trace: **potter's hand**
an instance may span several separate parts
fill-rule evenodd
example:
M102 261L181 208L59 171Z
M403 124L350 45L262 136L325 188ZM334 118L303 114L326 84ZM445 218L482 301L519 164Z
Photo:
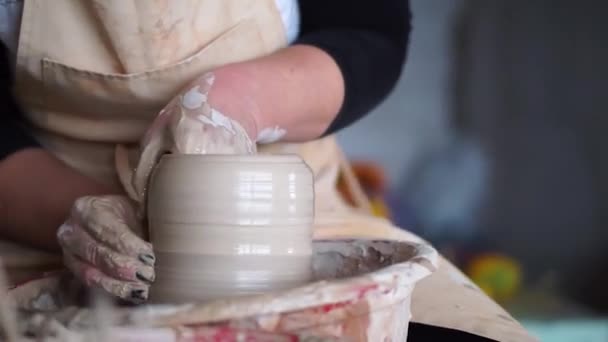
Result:
M373 96L344 105L346 82L341 69L332 56L322 49L304 44L296 44L262 57L236 63L230 63L213 69L213 73L198 78L184 88L163 111L150 130L143 142L143 150L135 176L131 177L127 172L121 172L122 183L130 185L129 195L141 203L143 189L152 168L162 153L168 151L183 153L251 153L255 148L251 141L261 144L279 142L302 142L314 140L361 116L361 109L375 102L382 90L371 92ZM339 123L335 120L342 107L344 110ZM124 171L136 168L124 167ZM350 118L345 121L345 113ZM369 81L364 77L363 84Z
M99 287L120 298L134 302L139 302L147 299L149 287L155 276L153 267L155 258L150 244L141 239L141 226L136 217L134 207L125 196L109 195L96 197L91 196L78 199L74 204L69 218L59 229L57 235L60 244L63 250L65 264L85 285Z
M229 113L223 113L218 110L210 99L210 95L215 79L214 75L210 73L195 80L181 92L162 110L149 129L142 141L140 158L134 174L125 176L125 172L120 171L131 169L126 167L120 167L121 163L117 162L122 182L127 192L132 198L140 203L144 203L145 190L148 179L153 168L163 154L167 153L184 154L255 154L256 150L255 140L252 136L257 137L256 125L252 115L254 108L248 105L246 100L236 94L231 94L230 99L219 99L220 102L229 102Z

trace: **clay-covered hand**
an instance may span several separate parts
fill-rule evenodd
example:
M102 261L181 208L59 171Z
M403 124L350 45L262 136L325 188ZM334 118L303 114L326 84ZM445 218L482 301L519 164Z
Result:
M141 238L142 230L132 203L127 197L116 195L92 196L79 198L74 204L69 218L58 230L57 236L63 251L66 266L87 286L98 287L122 299L133 302L140 302L147 299L150 283L155 279L154 266L155 258L150 244Z
M129 168L120 166L122 162L118 161L119 175L127 192L132 198L140 203L144 202L146 184L153 168L163 154L167 153L184 154L256 154L256 148L257 128L252 114L253 108L248 108L247 101L243 101L243 97L236 94L230 94L230 99L222 98L219 102L230 102L230 114L220 112L214 105L210 94L216 78L211 72L198 78L177 95L159 114L145 135L141 143L141 149L138 164L135 168L135 172L126 176L124 170Z

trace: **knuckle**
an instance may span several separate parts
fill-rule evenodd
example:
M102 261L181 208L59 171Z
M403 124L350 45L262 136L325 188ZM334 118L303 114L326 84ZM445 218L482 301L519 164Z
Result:
M91 200L91 196L84 196L76 199L73 206L77 211L82 212L85 208L89 206Z
M66 244L73 234L74 229L72 225L67 223L65 223L61 225L57 231L56 236L59 242L63 247Z
M107 210L107 209L112 207L115 202L114 198L109 196L102 196L98 197L94 197L91 201L93 209L100 210Z
M115 200L116 206L124 213L128 212L132 207L129 201L126 197L118 196L114 198Z
M124 256L118 253L112 251L108 249L103 249L103 255L102 257L108 265L109 266L113 268L117 268L122 266L128 263L128 259Z

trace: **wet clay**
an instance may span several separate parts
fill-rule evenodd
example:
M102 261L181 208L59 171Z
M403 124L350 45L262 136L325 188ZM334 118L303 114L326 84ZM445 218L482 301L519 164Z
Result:
M161 159L153 174L149 187L148 214L150 235L157 259L156 268L156 280L151 289L150 298L153 302L190 302L255 294L296 287L309 281L312 273L312 229L314 206L313 176L310 170L299 157L287 155L262 156L212 155L167 155Z

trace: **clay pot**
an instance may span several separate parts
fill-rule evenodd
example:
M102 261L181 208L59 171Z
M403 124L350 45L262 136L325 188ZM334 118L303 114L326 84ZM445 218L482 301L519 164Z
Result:
M151 289L150 297L153 302L189 302L256 294L296 287L309 281L311 276L312 230L314 211L314 192L312 172L299 157L290 155L244 156L226 155L166 155L158 164L152 176L148 196L148 215L150 235L157 259L156 270L157 278Z

